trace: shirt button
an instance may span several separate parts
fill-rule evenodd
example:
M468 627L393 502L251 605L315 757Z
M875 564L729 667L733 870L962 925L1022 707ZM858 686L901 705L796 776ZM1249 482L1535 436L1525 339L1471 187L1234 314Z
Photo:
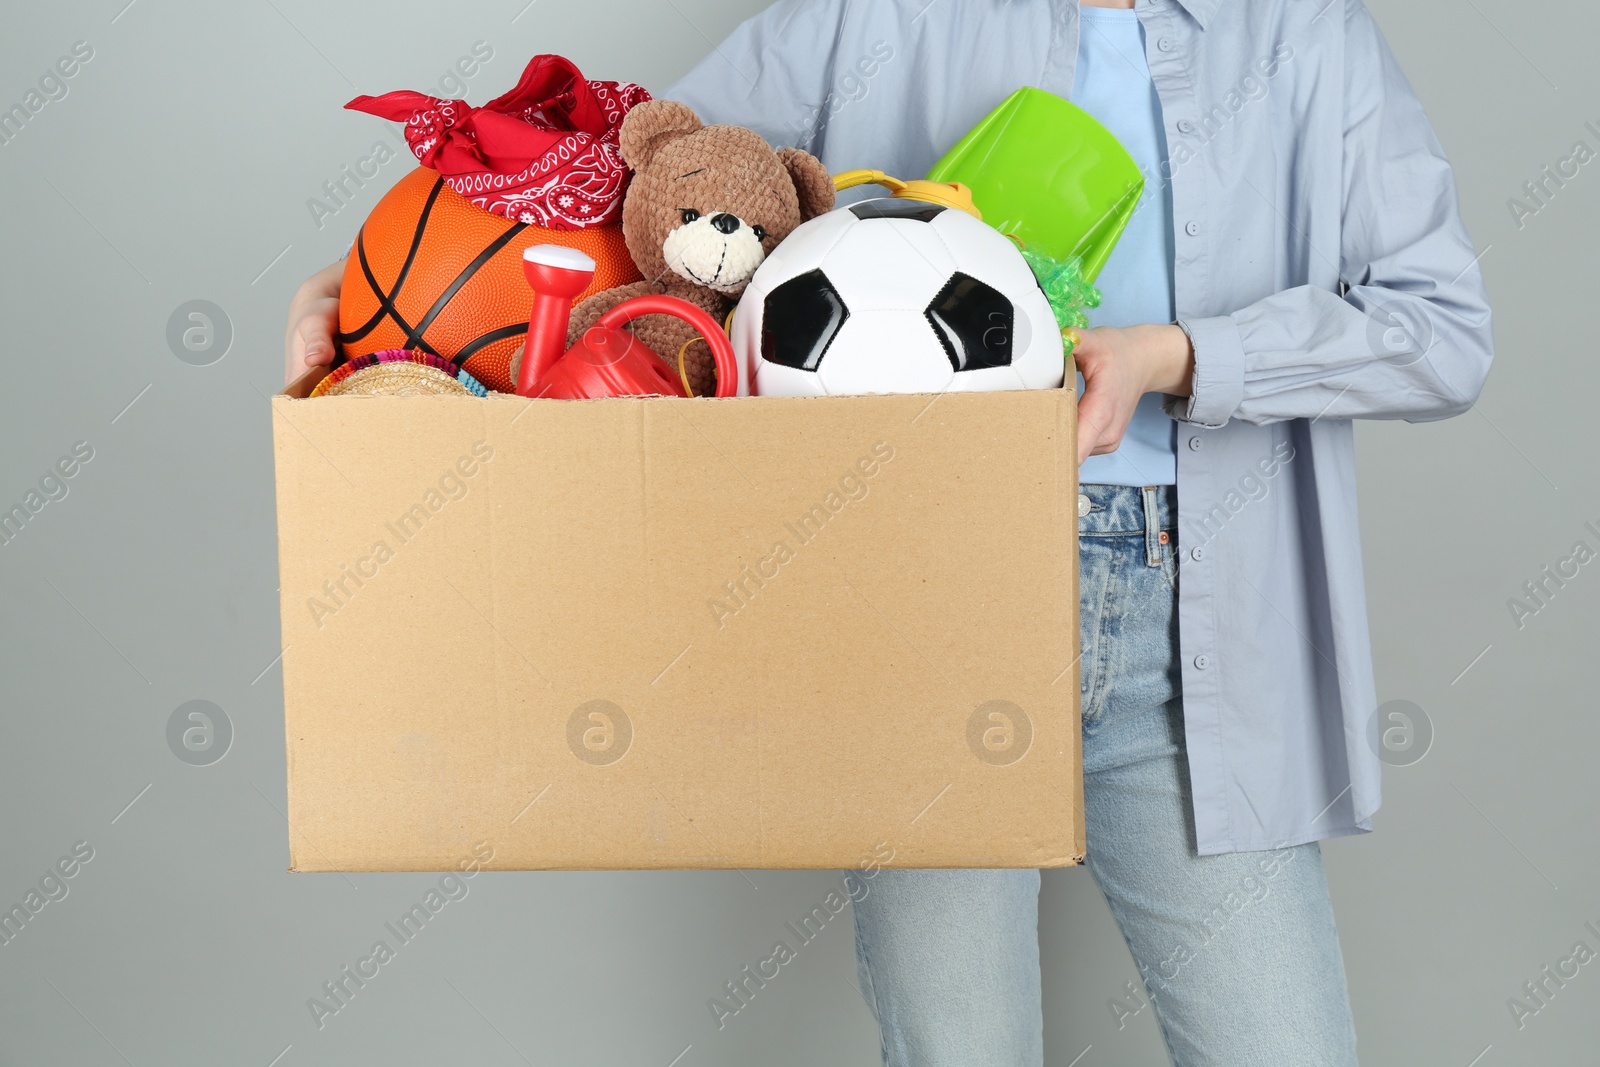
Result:
M1082 517L1086 516L1090 513L1091 503L1090 499L1087 495L1079 494L1077 502L1078 516Z
M1188 440L1188 446L1191 451L1200 451L1202 447L1202 438L1198 436L1191 436Z
M1193 122L1184 118L1177 123L1177 129L1182 133L1187 134L1193 132L1195 126Z
M1190 554L1192 559L1198 561L1204 559L1204 551L1202 547L1195 547Z
M1185 226L1185 232L1191 236L1196 236L1200 231L1200 224L1195 221L1190 221Z
M1193 662L1195 667L1199 669L1204 669L1209 666L1210 660L1206 654L1200 654L1195 656Z
M1164 36L1158 40L1157 45L1158 49L1163 52L1171 52L1175 50L1177 46L1175 39L1169 36Z

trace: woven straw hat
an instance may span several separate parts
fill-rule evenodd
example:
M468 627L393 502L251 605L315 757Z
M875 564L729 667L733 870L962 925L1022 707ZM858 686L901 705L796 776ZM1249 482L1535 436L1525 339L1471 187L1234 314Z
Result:
M311 396L362 395L408 396L437 394L486 395L487 390L470 374L446 360L430 354L394 349L361 356L337 367L312 390Z

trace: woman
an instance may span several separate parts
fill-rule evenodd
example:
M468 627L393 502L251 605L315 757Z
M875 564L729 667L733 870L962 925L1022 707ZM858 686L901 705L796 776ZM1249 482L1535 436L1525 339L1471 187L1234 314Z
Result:
M1491 364L1490 318L1474 250L1459 220L1452 174L1420 105L1360 0L782 0L738 29L664 95L690 103L707 121L740 124L814 152L834 171L863 166L915 178L1011 90L1028 83L1077 101L1118 135L1147 174L1143 202L1099 279L1106 300L1078 344L1082 657L1087 863L1123 931L1176 1065L1354 1065L1355 1036L1318 840L1369 830L1379 801L1378 760L1367 730L1376 708L1359 550L1351 419L1430 421L1468 410ZM885 1064L923 1066L1043 1063L1036 871L884 870L855 913L861 986L880 1024ZM337 267L307 282L290 313L289 370L327 361L337 300Z

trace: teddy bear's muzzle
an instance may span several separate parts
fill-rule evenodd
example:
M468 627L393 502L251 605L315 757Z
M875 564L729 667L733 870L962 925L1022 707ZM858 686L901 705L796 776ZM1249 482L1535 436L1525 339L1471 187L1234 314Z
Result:
M663 242L663 254L669 268L692 283L731 295L740 293L765 257L765 250L753 229L737 216L726 212L701 216L672 230Z

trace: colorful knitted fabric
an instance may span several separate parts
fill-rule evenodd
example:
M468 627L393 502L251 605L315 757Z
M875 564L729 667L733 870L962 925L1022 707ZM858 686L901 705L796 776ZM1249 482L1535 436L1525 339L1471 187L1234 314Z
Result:
M415 350L388 349L356 357L336 367L314 387L310 395L314 397L322 396L339 382L363 369L384 363L399 362L410 362L431 367L452 376L470 393L479 397L487 396L487 389L473 376L464 369L436 355Z

